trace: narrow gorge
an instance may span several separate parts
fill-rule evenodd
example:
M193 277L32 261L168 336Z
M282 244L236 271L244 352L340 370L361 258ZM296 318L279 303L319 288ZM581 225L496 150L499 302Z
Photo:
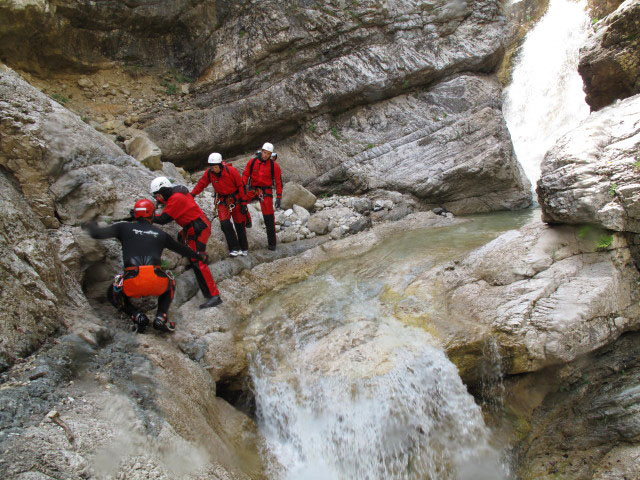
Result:
M640 1L550 0L329 0L150 0L90 2L75 0L0 0L0 272L0 477L15 480L85 479L358 480L639 479L640 471ZM263 143L273 142L285 186L273 219L279 243L270 251L259 203L249 203L248 255L230 257L210 186L194 199L213 223L205 253L224 303L207 309L189 261L166 249L161 264L176 277L176 292L169 313L177 331L132 333L129 318L109 304L104 294L124 265L118 240L95 241L83 229L89 221L111 226L127 218L136 200L153 197L148 186L159 175L191 190L204 172L209 154L215 152L241 172ZM156 300L148 296L135 303L152 318ZM161 227L175 237L179 230L174 222Z

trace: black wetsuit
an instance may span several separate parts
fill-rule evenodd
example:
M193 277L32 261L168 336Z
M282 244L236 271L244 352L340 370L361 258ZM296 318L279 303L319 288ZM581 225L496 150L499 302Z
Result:
M131 222L121 222L105 227L98 227L95 222L88 223L84 227L92 237L98 239L117 238L122 244L123 263L125 268L137 266L148 265L160 266L162 252L166 248L191 259L198 255L191 248L179 243L165 232L143 219ZM129 315L134 316L138 313L136 309L131 303L128 297L121 291L117 293L111 285L106 295L109 301L115 306ZM158 297L158 304L157 315L162 316L167 314L173 295L169 287L166 292ZM158 271L162 275L166 275L163 271Z
M125 267L144 265L160 265L162 252L166 248L188 258L195 258L197 253L184 245L179 243L165 232L145 220L140 220L132 222L121 222L105 227L99 227L94 223L89 223L86 227L89 234L96 239L116 238L122 243L123 262Z

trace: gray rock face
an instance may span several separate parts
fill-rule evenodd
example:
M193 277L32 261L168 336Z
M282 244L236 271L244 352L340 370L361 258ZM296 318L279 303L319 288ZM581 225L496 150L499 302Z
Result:
M368 104L403 93L416 86L432 84L445 77L460 72L491 72L502 55L505 25L501 12L501 3L495 0L482 0L473 3L438 1L432 5L413 0L404 2L312 3L289 5L273 0L260 1L260 8L244 8L241 16L227 18L216 34L217 46L211 68L204 73L197 97L198 109L166 116L154 120L146 129L168 159L180 164L203 156L215 147L219 150L244 149L249 152L271 135L279 137L296 130L310 118L329 112L340 112L354 106Z
M617 99L622 99L640 93L640 4L634 0L626 0L612 13L596 24L596 31L581 50L578 70L583 79L587 102L593 110L598 110L612 103Z
M13 174L32 209L47 227L56 228L62 223L77 224L91 219L99 214L121 217L127 216L133 199L148 196L148 186L154 175L135 160L122 152L118 146L86 124L79 118L27 83L11 70L0 65L0 106L4 116L0 121L0 164Z
M14 362L16 358L24 356L31 352L54 331L61 325L59 318L59 307L64 296L63 288L62 267L44 226L30 208L5 172L0 172L0 227L3 233L0 237L0 274L3 280L0 300L0 371L4 370Z
M477 363L484 355L483 348L491 338L497 341L505 373L518 373L534 371L550 365L568 362L613 341L622 333L640 327L640 312L636 282L638 274L623 236L613 236L606 250L597 249L601 237L599 232L579 236L575 228L566 226L554 228L538 223L504 234L460 261L438 268L419 277L406 289L415 299L403 309L408 315L424 317L428 330L437 332L450 357L458 366L464 379L478 379Z
M414 195L427 203L444 206L455 213L459 213L522 208L531 203L530 185L515 158L508 132L501 113L499 87L496 82L483 77L463 76L440 84L429 91L405 95L371 106L361 107L338 117L334 124L340 137L334 138L334 132L326 126L314 133L305 133L299 143L308 147L300 156L312 159L311 152L315 152L321 159L336 159L331 165L310 167L318 174L317 178L307 178L310 190L336 192L344 190L361 193L376 189L396 190ZM323 173L320 168L333 167Z
M590 115L584 123L561 139L546 155L542 165L542 172L537 189L539 201L542 208L544 221L552 223L567 223L572 224L591 223L613 230L640 233L640 183L638 179L640 142L640 95L636 95Z
M521 453L518 477L525 480L560 478L607 480L630 479L640 478L640 444L640 397L637 387L640 377L640 337L638 333L629 333L620 338L616 343L560 369L547 371L531 381L525 396L531 398L531 389L549 384L553 386L533 415L531 422L531 430L519 447Z
M316 196L300 185L292 182L287 182L283 188L281 204L283 209L293 208L294 205L298 205L307 210L311 210L315 204L316 200Z
M165 67L181 67L193 74L197 74L210 63L215 51L215 38L212 34L218 25L220 15L224 15L229 7L201 0L138 0L134 2L96 2L90 3L74 0L54 3L17 0L0 3L0 48L3 52L3 58L10 58L14 66L38 72L66 69L89 71L105 66L112 60L123 60L135 65L153 64ZM38 32L37 38L33 36L34 30Z

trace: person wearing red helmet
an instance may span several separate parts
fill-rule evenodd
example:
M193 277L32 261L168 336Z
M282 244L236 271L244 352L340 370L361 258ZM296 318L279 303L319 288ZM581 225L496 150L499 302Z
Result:
M265 223L268 240L268 246L269 250L276 250L276 245L275 220L273 198L273 186L275 186L276 192L275 208L280 208L280 204L282 195L282 182L280 166L275 161L278 155L273 152L273 145L270 143L265 143L259 153L247 163L243 173L243 180L246 186L247 196L247 200L251 201L255 199L259 200L261 209Z
M208 156L209 167L204 173L201 178L190 193L195 199L210 183L214 191L216 212L230 252L230 256L235 257L239 255L246 256L248 252L248 244L245 225L247 210L243 181L238 171L233 166L222 161L222 155L214 152ZM230 222L233 218L233 226Z
M179 243L166 233L152 224L155 211L155 204L146 198L136 201L132 214L135 221L122 221L106 227L99 227L95 221L82 225L91 237L98 239L117 238L122 246L124 272L116 276L114 283L108 289L107 298L114 306L131 317L133 322L133 330L142 333L150 322L146 315L138 311L129 299L147 296L158 296L157 313L152 325L156 329L163 331L175 331L175 323L168 320L167 315L175 290L175 282L170 273L160 267L162 252L166 248L188 258L206 262L206 255L197 252L186 246Z
M198 252L206 253L206 246L211 233L211 224L184 185L174 187L166 177L157 177L151 182L150 191L157 202L164 205L162 214L153 217L153 222L161 225L174 221L183 228L179 237L191 248ZM200 309L214 307L222 303L219 292L207 263L200 261L192 262L192 268L201 291L206 300L200 305Z

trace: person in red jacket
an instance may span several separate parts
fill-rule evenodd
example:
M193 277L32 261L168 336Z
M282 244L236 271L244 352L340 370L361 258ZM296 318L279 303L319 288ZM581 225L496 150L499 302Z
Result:
M190 193L194 198L210 184L214 190L216 211L220 222L221 228L225 236L231 256L235 257L239 255L247 256L248 250L248 245L245 225L247 209L243 181L235 167L222 161L222 156L218 153L211 153L208 158L209 167L204 173L201 178ZM231 224L231 217L234 225Z
M280 208L282 189L281 169L275 161L276 156L273 152L273 145L270 143L265 143L259 153L248 162L243 173L243 180L247 189L247 200L251 201L258 198L265 223L268 240L268 246L269 250L276 250L276 242L275 221L273 199L273 187L275 184L276 192L275 208Z
M153 217L153 223L164 224L174 221L184 228L180 233L180 237L189 247L197 252L206 252L206 245L211 233L211 226L208 219L185 187L173 187L170 181L165 177L157 177L151 182L150 190L157 202L164 205L163 213ZM206 300L199 308L206 308L213 307L222 303L219 292L207 263L200 261L191 263L197 282Z

